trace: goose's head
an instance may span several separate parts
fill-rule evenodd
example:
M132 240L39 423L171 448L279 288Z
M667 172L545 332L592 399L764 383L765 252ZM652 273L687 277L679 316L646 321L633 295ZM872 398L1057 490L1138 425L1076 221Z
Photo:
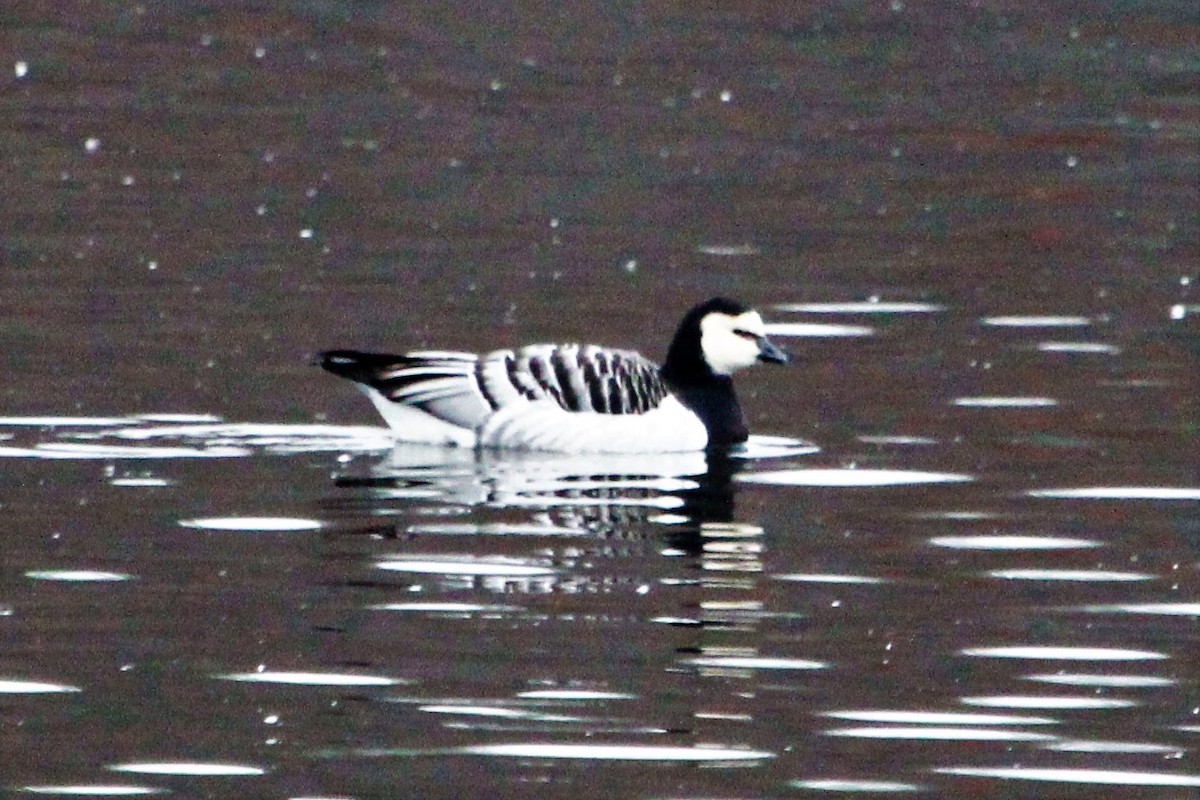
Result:
M727 376L740 369L762 362L782 364L788 362L788 354L768 340L763 321L759 313L736 302L722 298L714 298L691 309L684 317L668 352L665 368L670 378L677 380L691 376L698 378L704 375Z

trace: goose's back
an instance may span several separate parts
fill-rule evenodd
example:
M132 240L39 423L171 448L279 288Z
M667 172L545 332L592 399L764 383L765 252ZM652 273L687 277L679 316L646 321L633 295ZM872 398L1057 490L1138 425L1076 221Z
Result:
M657 364L635 352L588 345L561 344L557 345L531 345L515 350L501 350L490 353L481 360L478 373L480 391L495 411L515 403L549 401L567 412L590 412L609 415L644 414L658 407L669 392Z

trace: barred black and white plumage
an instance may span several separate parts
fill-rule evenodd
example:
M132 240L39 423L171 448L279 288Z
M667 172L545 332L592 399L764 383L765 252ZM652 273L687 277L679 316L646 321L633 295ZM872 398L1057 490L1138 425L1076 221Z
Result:
M728 375L756 361L785 362L786 356L765 338L761 317L754 311L718 297L690 310L681 323L662 367L633 351L574 344L543 344L479 354L423 350L393 356L340 349L322 354L320 362L325 369L359 383L401 440L474 446L584 452L657 452L699 450L711 445L743 442L748 432Z

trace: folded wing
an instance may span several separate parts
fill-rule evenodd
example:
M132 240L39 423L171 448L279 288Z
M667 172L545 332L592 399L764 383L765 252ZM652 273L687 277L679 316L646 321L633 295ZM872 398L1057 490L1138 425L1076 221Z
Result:
M487 355L480 364L480 390L495 410L523 399L531 401L551 400L566 411L608 414L643 414L657 407L668 392L657 365L635 352L584 345L534 345L515 350L496 351Z

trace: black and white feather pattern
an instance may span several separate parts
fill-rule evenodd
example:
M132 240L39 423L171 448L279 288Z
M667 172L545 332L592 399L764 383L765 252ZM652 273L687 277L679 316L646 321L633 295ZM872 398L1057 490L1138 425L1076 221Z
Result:
M759 314L725 299L715 298L690 310L675 333L663 368L633 351L574 344L543 344L479 354L423 350L394 356L339 349L322 354L320 364L327 370L357 382L389 424L405 441L536 450L587 452L676 452L744 441L748 431L728 373L759 360L786 361L782 352L766 341Z
M418 409L438 419L467 430L480 429L493 414L515 404L547 401L567 412L588 412L607 415L645 414L657 408L670 393L657 364L635 352L588 345L566 344L540 344L513 350L500 350L481 356L464 352L420 351L392 356L351 351L332 351L323 355L322 365L371 389L392 403Z
M415 406L455 424L471 427L479 425L486 416L522 398L528 401L550 400L566 411L611 414L643 414L655 408L669 394L658 365L635 352L586 345L565 344L559 345L533 345L514 350L499 350L481 357L471 353L423 351L391 356L383 356L338 350L326 355L326 363L357 366L355 380L369 384L392 402ZM376 363L367 366L364 357Z

